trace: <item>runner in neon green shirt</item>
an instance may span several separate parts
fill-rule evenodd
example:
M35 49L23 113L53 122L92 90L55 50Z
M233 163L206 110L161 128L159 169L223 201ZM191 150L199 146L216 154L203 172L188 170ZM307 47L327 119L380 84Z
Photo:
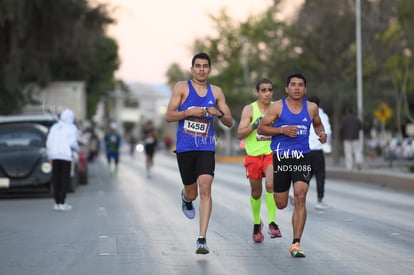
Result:
M281 233L276 222L276 207L273 195L273 163L272 151L270 147L271 137L258 134L256 130L259 123L269 107L272 103L273 91L273 85L270 79L263 78L257 81L256 86L257 100L244 107L241 115L241 119L238 130L238 139L245 139L245 144L246 156L244 166L246 169L246 176L249 180L251 189L250 202L252 210L254 226L252 236L254 242L259 243L264 240L264 236L262 232L263 224L260 217L262 190L262 179L265 178L265 195L268 212L268 232L271 238L281 237Z

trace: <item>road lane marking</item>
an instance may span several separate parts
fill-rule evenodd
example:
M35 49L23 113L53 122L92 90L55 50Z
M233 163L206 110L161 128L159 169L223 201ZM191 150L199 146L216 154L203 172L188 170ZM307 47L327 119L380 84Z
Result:
M116 242L115 238L109 237L105 235L100 235L98 241L98 255L103 256L113 256L117 254L117 251Z

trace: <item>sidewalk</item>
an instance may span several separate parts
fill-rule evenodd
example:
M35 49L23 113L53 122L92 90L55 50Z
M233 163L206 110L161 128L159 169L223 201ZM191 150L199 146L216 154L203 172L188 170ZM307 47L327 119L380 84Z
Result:
M329 155L326 159L326 166L327 178L331 178L362 182L379 185L379 186L402 190L414 191L414 173L410 173L408 167L410 165L414 165L414 162L404 161L395 161L391 164L390 162L379 157L374 160L371 160L366 158L362 169L360 170L355 169L350 171L346 170L343 158L341 158L338 162L334 163L334 161Z

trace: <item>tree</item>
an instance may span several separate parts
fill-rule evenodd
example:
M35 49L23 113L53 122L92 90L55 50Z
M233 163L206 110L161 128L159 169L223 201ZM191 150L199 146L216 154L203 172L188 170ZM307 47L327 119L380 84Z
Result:
M414 57L414 34L412 31L414 27L414 19L412 15L414 12L414 2L410 0L396 0L396 10L401 28L403 32L406 43L406 47L404 50L405 57L409 62L407 66L405 82L403 86L403 95L405 99L404 109L407 116L411 123L414 123L413 115L409 111L414 109L414 101L413 96L408 97L408 94L413 94L414 92L413 73L413 69L411 65Z
M196 39L194 43L194 51L206 51L211 55L213 64L212 82L221 83L230 107L237 119L242 106L253 99L251 93L255 80L260 77L269 77L274 81L276 88L282 91L280 95L276 93L276 97L283 95L284 79L289 73L301 72L308 78L308 94L317 95L322 99L321 104L330 116L334 129L338 128L344 109L349 108L355 109L356 101L356 63L355 0L336 1L320 0L305 1L299 12L298 17L288 24L277 19L278 1L276 0L265 12L249 16L245 21L236 22L228 16L225 10L211 17L216 29L216 34ZM413 109L414 97L409 95L413 93L413 72L411 67L414 47L414 36L412 30L414 26L414 2L410 0L362 0L362 38L364 125L366 133L372 126L374 109L383 101L393 106L393 114L399 114L398 108L404 107L406 117L411 118L408 110ZM334 131L334 142L338 142L338 131ZM400 125L405 122L402 117L396 124Z
M93 83L93 79L104 79L97 76L103 72L108 76L108 70L111 77L109 81L113 80L112 76L118 65L117 47L115 42L107 39L104 32L107 25L115 22L109 15L105 5L88 6L88 0L76 0L72 1L60 0L35 0L29 1L18 0L0 2L0 89L2 90L0 104L0 109L4 113L16 113L26 103L22 93L23 88L28 84L33 82L42 86L53 80L85 80L88 86L98 86ZM93 58L102 58L103 52L109 53L105 56L107 63L101 62L98 69L95 65L100 62ZM112 45L112 52L107 51Z
M273 7L258 15L251 15L244 21L239 23L232 20L224 9L215 16L209 16L216 27L217 34L197 39L194 43L194 52L205 51L209 53L211 57L213 66L213 72L211 76L211 82L220 84L226 96L228 104L236 120L240 118L242 107L255 99L254 90L254 85L258 78L267 77L273 80L275 86L279 89L283 89L283 81L280 80L279 73L284 66L285 56L279 53L285 52L284 34L286 29L286 25L276 19L277 7Z
M184 72L177 63L174 63L169 66L169 67L166 74L168 80L168 84L170 88L173 88L176 82L181 81L179 80L187 79L191 77L191 74L188 72Z

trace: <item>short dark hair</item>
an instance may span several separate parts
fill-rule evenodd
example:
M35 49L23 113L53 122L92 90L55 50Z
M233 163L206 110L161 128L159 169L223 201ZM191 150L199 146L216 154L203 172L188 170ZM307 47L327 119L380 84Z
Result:
M211 60L208 54L203 52L200 52L193 56L192 61L192 66L193 68L195 64L195 60L198 59L203 59L208 61L209 67L211 67Z
M307 99L307 100L316 104L319 106L320 106L320 98L316 96L312 96L308 98Z
M287 77L286 83L286 87L288 87L290 82L292 78L298 78L303 80L304 82L305 88L307 84L306 79L303 75L299 73L294 73L296 74L292 74Z
M261 83L262 84L269 84L273 85L272 81L266 78L263 78L259 79L256 83L256 91L259 91Z

